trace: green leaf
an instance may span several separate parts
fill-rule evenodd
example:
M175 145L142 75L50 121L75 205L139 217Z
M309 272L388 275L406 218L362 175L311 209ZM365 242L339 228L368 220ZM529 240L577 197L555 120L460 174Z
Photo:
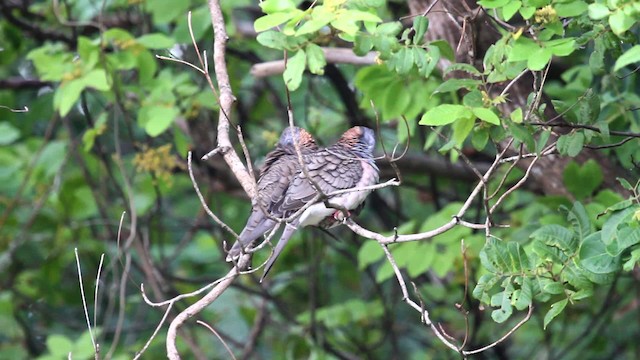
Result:
M363 270L368 266L377 262L385 257L384 251L379 244L375 241L366 241L360 248L358 252L358 269Z
M586 11L588 10L588 6L586 2L578 0L579 1L572 1L565 3L560 3L554 4L554 8L558 16L563 18L570 17L574 17L582 15Z
M89 87L94 88L101 91L107 91L111 88L108 82L105 70L103 69L95 69L82 76L80 80L84 83L85 87Z
M302 76L305 68L306 60L306 53L301 49L292 57L288 59L286 68L283 74L283 77L286 85L289 90L292 91L296 90L300 85L302 80Z
M153 23L160 25L166 24L181 16L185 17L190 5L190 1L176 1L178 2L162 0L145 0L145 9L151 13L153 19Z
M537 43L530 39L525 37L519 37L514 43L512 49L508 53L507 61L513 62L529 60L535 54L541 51L542 48Z
M502 8L502 12L503 18L505 21L509 21L521 7L522 5L521 1L511 1L503 6Z
M478 4L487 9L493 9L502 7L508 4L511 0L482 0L478 1Z
M254 22L254 28L256 32L261 32L272 28L278 26L294 17L294 16L298 15L298 12L292 11L288 11L286 12L278 12L266 15L259 18Z
M624 52L616 61L614 67L614 71L617 71L626 66L640 61L640 45L636 45Z
M553 53L549 49L545 48L540 48L530 55L527 61L527 67L534 71L538 71L544 69L551 59Z
M557 146L558 152L562 155L567 155L571 157L577 156L581 151L583 147L585 138L583 132L575 132L567 135L563 135L558 139Z
M533 285L530 277L523 277L521 289L515 291L512 297L512 301L517 310L523 310L530 306L532 302L533 298Z
M615 34L619 36L628 30L634 25L635 21L633 17L626 14L624 10L619 8L609 17L609 24L612 30Z
M445 75L453 71L463 71L473 75L481 75L481 73L477 68L472 65L464 63L455 63L450 65L445 69L444 73Z
M500 120L498 116L492 111L490 109L482 108L476 107L478 108L473 108L471 109L474 115L476 116L483 121L487 122L494 125L500 125Z
M269 30L258 34L256 38L259 43L266 47L279 50L283 50L286 48L287 40L287 36L282 33L278 31L273 30Z
M462 105L442 104L431 109L426 113L424 114L419 122L420 125L434 126L445 125L453 122L459 119L468 118L473 116L470 110Z
M608 274L619 270L620 266L620 261L619 257L614 257L608 254L604 243L601 238L601 232L597 232L588 236L581 245L579 253L580 265L585 269L595 274Z
M180 113L176 107L170 106L151 106L148 111L147 115L148 119L144 127L145 130L149 136L154 137L159 135L163 133L172 125L174 121Z
M558 248L566 253L572 253L576 251L578 243L576 241L574 237L574 233L570 230L562 226L555 224L548 224L550 225L545 225L533 232L530 237L538 240L549 246L557 247Z
M4 121L0 123L0 145L4 146L12 143L20 137L20 131L9 123Z
M604 4L599 3L589 4L588 9L589 17L595 20L599 20L609 16L610 12L609 8Z
M401 32L403 28L403 24L397 21L395 22L389 22L383 23L377 26L376 29L376 34L384 35L389 36L395 36Z
M454 78L447 80L440 85L434 90L434 94L446 92L456 91L462 88L470 90L474 90L482 83L478 80L470 79L452 79Z
M512 314L513 310L510 299L513 291L513 287L509 282L504 291L498 293L492 296L491 301L491 306L500 306L500 308L492 311L491 316L494 321L498 323L502 323L506 321Z
M551 52L552 55L559 56L568 56L577 48L575 39L571 38L564 38L562 39L552 40L544 43L545 49Z
M451 61L455 61L455 54L449 42L442 40L431 41L428 47L431 52L435 51L434 47L440 50L437 52L438 56L433 55L436 61L439 60L440 55L447 59Z
M331 22L331 25L335 28L351 36L355 36L359 29L359 27L352 18L347 17L343 14Z
M335 19L335 14L327 9L323 6L317 6L311 14L311 19L303 24L300 28L296 31L295 36L300 36L306 34L313 33L319 30L323 27L328 25L332 21Z
M61 116L66 116L69 112L80 96L85 87L85 82L81 79L75 79L61 84L56 91L54 97L54 109L58 110Z
M415 32L413 39L413 44L416 45L420 44L424 40L424 36L428 29L429 22L427 17L421 16L415 16L413 23L413 28Z
M616 238L618 231L618 229L621 224L629 222L632 216L636 210L636 207L632 207L616 213L611 216L604 224L602 230L602 239L603 243L607 245L612 243Z
M154 33L150 34L146 34L136 39L136 42L148 49L164 49L173 47L176 43L174 39L170 37L160 33Z
M522 108L518 107L510 114L510 118L514 123L518 123L518 124L522 123L523 119L523 113Z
M555 295L564 293L564 287L561 283L552 281L545 284L542 290L543 291L547 293Z
M481 151L485 148L488 142L489 138L489 132L487 128L483 127L476 127L473 132L471 141L473 146L476 150Z
M395 67L396 71L400 74L405 74L409 72L412 68L414 63L414 55L413 57L414 52L410 49L406 47L402 47L394 56L395 60Z
M347 9L339 15L342 17L348 18L353 21L364 21L377 23L382 22L382 19L375 14L371 12L361 11L362 10Z
M579 122L585 124L591 124L596 122L600 113L600 98L590 87L585 94L583 101L581 101L579 106L578 113Z
M65 336L61 335L55 334L48 336L46 341L49 352L53 355L60 355L66 358L69 352L73 351L73 342Z
M512 122L506 121L507 126L513 137L521 143L525 144L526 148L532 153L535 149L535 141L530 131L525 127L521 125Z
M592 231L592 225L588 215L586 209L582 203L575 201L573 207L567 214L567 219L572 225L574 230L578 236L579 241L583 241Z
M321 48L317 45L312 43L308 43L306 47L307 61L310 72L317 75L324 75L324 68L326 64L326 60L323 52Z
M292 11L297 10L297 6L295 2L291 0L266 0L259 3L259 7L260 6L264 13L269 14L273 13L280 12Z
M591 159L580 166L574 161L572 161L567 164L563 173L563 180L569 191L574 194L577 199L583 199L589 197L602 184L603 178L603 174L601 168L595 160Z
M476 120L472 118L463 118L453 123L452 127L453 129L453 134L452 138L455 142L457 146L461 146L464 142L468 135L470 134Z
M368 52L372 50L374 44L373 39L369 34L363 33L358 33L355 38L353 51L356 55L361 56L365 56Z
M546 328L550 322L562 312L566 306L568 302L568 299L564 299L552 304L550 310L545 314L543 327L546 331Z
M527 20L531 18L532 18L535 13L536 9L536 8L532 6L530 7L521 7L519 11L523 19Z

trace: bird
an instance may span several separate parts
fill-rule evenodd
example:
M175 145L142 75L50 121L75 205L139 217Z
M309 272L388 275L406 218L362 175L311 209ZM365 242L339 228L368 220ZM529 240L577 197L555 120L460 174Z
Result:
M303 155L319 149L313 136L305 130L296 126L284 129L275 148L266 155L263 166L260 170L257 185L257 194L249 217L237 240L227 254L226 261L231 262L239 257L244 250L253 245L256 240L266 233L272 230L278 223L264 213L263 209L276 218L283 217L277 211L277 206L281 201L292 179L299 171L300 165L294 143L298 142L300 150Z
M336 208L326 206L323 200L316 200L314 204L309 206L299 217L286 224L283 232L271 255L265 264L264 272L260 280L262 282L270 270L290 238L297 229L307 226L313 226L332 227L338 224L340 219L344 217L341 208L348 211L357 209L371 191L371 189L361 190L330 195L337 191L367 187L376 184L379 179L379 170L374 161L373 152L375 145L375 135L372 129L361 126L355 126L346 131L334 145L308 153L303 156L303 164L306 168L306 172L313 181L309 179L302 168L298 172L287 189L277 211L285 217L289 217L315 199L317 194L316 185L323 194L328 196L327 202L331 205L336 205Z

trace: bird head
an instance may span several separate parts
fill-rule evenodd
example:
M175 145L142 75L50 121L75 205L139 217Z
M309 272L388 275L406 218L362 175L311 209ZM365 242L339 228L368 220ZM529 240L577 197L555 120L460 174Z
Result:
M298 142L299 146L303 149L313 149L317 148L316 142L312 135L304 129L297 127L291 127L289 126L284 129L280 137L278 144L279 146L288 147L294 147L294 142Z
M337 142L341 144L352 149L357 152L371 156L373 152L375 145L375 134L373 130L369 128L361 126L355 126L346 131Z

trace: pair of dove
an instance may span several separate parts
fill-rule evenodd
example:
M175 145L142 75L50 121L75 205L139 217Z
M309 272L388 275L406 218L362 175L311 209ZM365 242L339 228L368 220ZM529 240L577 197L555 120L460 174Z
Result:
M328 228L338 225L343 214L339 209L354 210L361 205L371 190L360 190L334 193L341 190L358 189L376 184L379 178L379 171L373 159L373 150L375 146L375 135L371 129L357 125L346 131L335 144L325 148L319 148L312 135L302 128L289 127L284 130L275 149L267 155L257 183L257 196L247 223L225 259L229 262L236 260L243 251L253 246L261 237L274 229L279 224L274 218L283 219L289 217L315 199L316 203L310 206L291 222L285 224L285 228L271 256L267 261L261 280L265 277L295 231L299 228L307 226L316 226ZM317 200L316 185L324 195L328 195L328 203L337 207L326 207L324 201ZM296 149L296 142L301 153L306 172L301 167ZM307 179L307 174L313 181Z

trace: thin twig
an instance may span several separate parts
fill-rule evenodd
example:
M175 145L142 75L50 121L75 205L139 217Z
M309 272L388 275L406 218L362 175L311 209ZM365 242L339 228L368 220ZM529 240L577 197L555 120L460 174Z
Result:
M215 329L208 324L202 321L199 320L195 322L205 327L209 330L218 338L225 348L230 356L233 360L237 360L235 356L227 344L218 333Z
M81 294L81 298L82 300L85 317L89 332L93 347L95 352L97 352L96 342L93 334L87 306L83 285L81 268L78 253L78 249L74 248L75 257L77 266L78 275Z

